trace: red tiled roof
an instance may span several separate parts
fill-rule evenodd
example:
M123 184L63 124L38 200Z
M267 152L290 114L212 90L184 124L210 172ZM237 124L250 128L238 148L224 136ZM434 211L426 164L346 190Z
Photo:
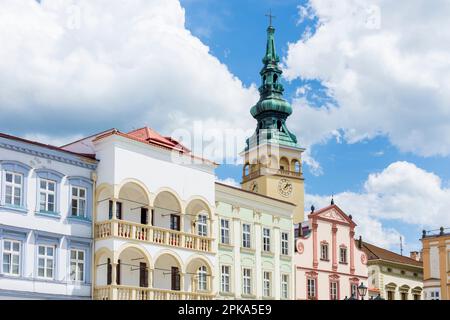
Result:
M165 137L161 135L152 129L147 127L144 127L127 133L123 133L116 129L103 133L96 137L93 141L97 141L112 135L118 135L130 139L143 143L149 144L166 149L178 151L180 153L191 157L191 158L200 160L203 162L213 165L217 165L216 163L206 159L193 155L190 150L181 144L177 141L169 137Z
M0 133L0 137L21 142L30 144L38 146L52 150L58 151L83 157L85 158L89 158L91 160L96 160L95 155L91 154L86 154L78 153L66 150L60 147L58 147L34 141L29 140L15 136L10 135L2 133Z
M376 260L380 259L382 260L389 261L397 263L406 264L418 267L423 267L423 263L415 260L409 257L400 255L391 251L381 248L365 242L363 242L362 247L363 251L367 254L369 260Z

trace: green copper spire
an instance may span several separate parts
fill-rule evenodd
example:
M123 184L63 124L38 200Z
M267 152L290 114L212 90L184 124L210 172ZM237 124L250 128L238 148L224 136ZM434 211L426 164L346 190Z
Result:
M280 81L282 75L282 71L278 64L280 60L276 52L275 39L275 28L270 24L267 30L267 40L266 53L262 61L264 65L260 73L262 80L262 84L259 89L260 99L256 105L251 108L251 114L258 122L257 128L255 134L251 139L255 139L258 145L264 139L271 143L293 147L297 147L297 137L287 129L286 124L287 117L292 114L292 107L283 97L284 88ZM250 146L250 141L247 141L247 150ZM267 137L259 137L263 132Z

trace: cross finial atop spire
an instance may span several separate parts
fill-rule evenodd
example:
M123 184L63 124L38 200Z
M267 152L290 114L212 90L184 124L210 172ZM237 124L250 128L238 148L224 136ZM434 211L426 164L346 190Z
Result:
M269 27L272 27L272 22L275 17L276 19L276 17L272 15L272 11L271 9L267 15L266 13L266 17L270 18L269 19Z

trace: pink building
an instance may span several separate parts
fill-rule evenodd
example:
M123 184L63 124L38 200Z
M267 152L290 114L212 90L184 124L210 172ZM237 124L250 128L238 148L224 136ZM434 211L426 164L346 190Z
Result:
M305 300L342 300L346 297L350 298L352 296L359 299L357 287L362 281L367 287L368 271L366 254L360 249L359 242L354 239L356 225L351 216L347 216L339 207L332 202L332 205L317 211L312 208L312 212L308 216L308 221L301 224L297 230L296 251L294 259L296 288L296 299Z

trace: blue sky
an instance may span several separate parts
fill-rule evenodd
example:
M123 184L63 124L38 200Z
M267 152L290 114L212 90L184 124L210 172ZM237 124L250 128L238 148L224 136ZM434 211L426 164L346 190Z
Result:
M132 4L121 1L62 0L57 2L49 0L0 1L0 43L7 44L0 47L0 131L51 144L58 145L113 127L126 131L147 125L167 135L173 135L179 129L191 131L195 123L200 122L206 130L255 129L256 123L248 111L258 99L257 89L265 46L269 9L275 14L276 40L284 71L285 97L292 103L294 111L287 124L307 150L304 155L306 186L305 208L327 206L333 193L337 204L359 223L358 231L367 241L397 250L400 235L405 238L405 250L420 248L420 230L450 226L450 216L447 211L450 201L450 19L450 1L436 0L431 7L427 0L410 0L407 13L400 1L378 0L152 0L133 0ZM240 181L241 167L223 164L216 172L219 178Z
M271 10L276 17L274 23L277 30L276 36L278 53L282 56L286 56L289 42L296 42L308 27L314 32L317 22L316 18L299 23L298 6L306 5L308 1L217 1L184 0L180 1L186 9L186 24L188 29L210 47L212 53L228 66L231 72L237 76L247 85L260 82L259 75L266 37L265 29L269 19L264 15ZM390 143L385 136L368 139L355 143L349 143L332 139L322 144L312 146L312 155L321 165L324 174L316 175L305 169L306 193L327 196L345 191L360 192L369 174L381 171L390 164L400 160L410 162L427 171L433 172L443 179L444 184L448 186L450 179L449 157L438 156L424 157L415 155L411 152L402 152ZM285 83L286 97L291 101L295 96L295 89L307 83L314 87L309 96L318 95L308 100L317 106L331 98L322 89L320 80L300 81L299 79ZM388 219L382 219L385 228L393 227L405 236L411 248L419 245L418 239L421 233L421 226ZM222 165L216 172L221 179L232 178L240 182L241 168L230 165ZM392 249L398 251L399 247L393 243ZM301 142L303 137L299 136Z

